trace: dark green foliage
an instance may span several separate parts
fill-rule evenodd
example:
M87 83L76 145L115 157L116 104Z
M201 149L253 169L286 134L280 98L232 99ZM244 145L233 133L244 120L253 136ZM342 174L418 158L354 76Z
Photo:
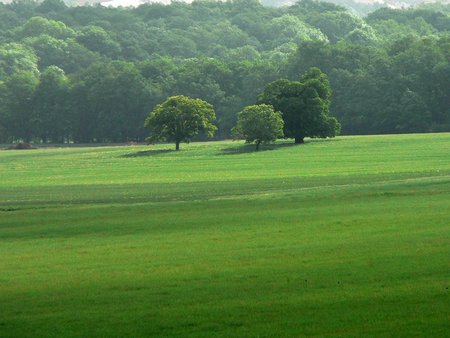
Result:
M67 5L61 0L43 0L36 9L36 12L43 13L62 12L66 10L67 9Z
M436 29L440 31L450 31L450 20L447 12L447 16L445 13L431 9L413 9L403 10L387 8L382 8L370 14L367 17L367 22L370 24L374 23L378 21L394 20L400 24L412 24L418 20L422 20Z
M449 78L450 60L450 7L445 5L428 5L406 10L381 9L364 18L353 15L343 7L313 0L303 0L289 7L277 8L264 6L257 0L228 1L224 2L195 1L191 4L177 2L167 5L156 3L142 5L137 8L67 7L61 0L46 0L40 3L28 0L16 0L9 4L0 4L0 82L8 82L8 78L22 72L32 72L36 78L49 67L56 66L65 72L67 89L61 97L64 117L68 127L58 139L73 142L119 142L143 140L145 135L140 118L166 97L180 95L202 98L213 104L217 113L218 138L227 138L236 122L236 114L246 106L254 104L257 96L271 82L280 78L296 80L311 67L317 67L327 74L334 92L329 111L342 122L342 133L387 133L450 130ZM7 125L7 119L2 121L4 139L13 140L18 137L14 126ZM45 140L50 131L42 132L34 128L30 137L38 142ZM44 102L43 91L38 91L32 101ZM121 71L128 72L128 80L121 79ZM119 72L119 64L128 64ZM320 134L330 134L324 127Z
M25 38L22 43L34 51L38 57L38 69L43 70L50 66L56 66L62 69L68 73L72 73L81 71L93 63L100 61L101 59L99 55L89 50L72 39L63 40L47 35L41 35L33 37Z
M114 142L143 141L145 137L143 122L150 109L156 104L155 100L160 98L158 94L140 73L133 63L121 61L113 61L106 64L96 64L86 70L80 77L76 91L78 96L75 101L84 103L82 105L73 107L74 126L76 130L74 139L85 142ZM87 123L90 127L87 134L85 129Z
M102 27L89 25L83 28L77 37L77 41L84 46L90 50L98 53L112 58L116 58L120 54L121 50L120 44L114 41L109 35Z
M66 105L69 92L69 88L68 81L63 71L59 68L55 66L51 66L40 74L40 81L35 92L35 98L33 108L34 121L36 124L37 130L35 136L44 142L64 143L66 137L70 136L71 124L70 117L66 112L68 108Z
M18 71L12 75L5 81L0 83L0 119L1 123L8 133L10 140L22 140L26 142L30 142L31 138L36 134L37 130L34 122L35 118L33 115L33 103L37 86L39 81L34 73L25 71Z
M184 96L172 96L161 104L157 105L147 118L145 122L145 127L151 127L151 136L147 139L148 142L165 141L175 142L176 150L179 150L179 143L184 142L188 143L194 138L201 133L208 137L212 137L218 128L212 124L216 118L212 105L207 102L200 99L194 99Z
M406 121L410 118L416 120L419 110L424 116L421 131L438 131L447 130L450 119L448 98L449 92L443 89L448 87L448 79L445 75L448 69L449 59L443 55L448 55L448 45L445 35L439 39L430 37L424 38L405 37L389 45L387 49L351 44L344 42L332 45L321 42L305 42L300 45L297 54L292 58L288 73L300 73L305 71L307 67L318 66L330 75L330 80L334 93L330 110L342 123L343 133L358 134L411 132L419 130L408 126L414 125ZM415 113L407 114L399 104L405 92L410 91L417 93L418 97L414 107L410 106ZM403 121L399 123L399 115Z
M21 39L34 36L47 35L55 38L62 39L70 38L75 36L75 31L67 26L62 22L44 18L39 16L37 16L29 19L25 24L18 28L16 30L15 34L17 38Z
M282 113L284 122L284 135L295 139L295 143L303 143L305 137L318 137L323 138L336 136L340 130L340 125L335 118L329 115L329 108L331 93L330 85L327 76L317 68L311 68L302 77L300 81L278 80L268 85L264 91L259 97L259 102L273 105L274 108Z
M12 28L18 26L20 22L19 18L16 12L9 8L4 4L0 2L0 41L2 41L7 30Z

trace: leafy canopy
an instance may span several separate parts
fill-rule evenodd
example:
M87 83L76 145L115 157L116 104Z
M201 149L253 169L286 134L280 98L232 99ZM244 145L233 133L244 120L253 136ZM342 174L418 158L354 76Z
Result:
M213 122L216 118L212 105L207 102L200 99L194 99L180 95L170 97L164 102L156 106L154 110L150 113L145 122L145 126L151 128L151 134L147 141L152 142L164 140L168 141L175 142L177 151L179 147L180 142L188 143L196 136L200 133L204 133L207 137L212 137L217 129Z
M238 113L237 125L233 129L234 136L238 138L244 138L247 143L256 143L256 150L258 150L261 143L267 143L275 141L278 137L283 137L283 129L284 123L280 112L276 112L271 105L262 104L258 105L246 106L242 111Z
M259 97L259 102L269 104L282 113L284 124L284 136L294 138L296 143L303 143L305 137L318 137L323 138L336 136L340 130L340 125L336 118L329 115L329 109L331 93L331 88L327 76L317 68L310 68L299 81L290 81L285 79L281 79L270 83Z

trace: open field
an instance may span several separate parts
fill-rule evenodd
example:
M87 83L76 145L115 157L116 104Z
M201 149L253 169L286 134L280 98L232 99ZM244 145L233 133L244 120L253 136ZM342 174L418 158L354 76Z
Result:
M315 140L299 146L282 142L256 153L242 143L222 142L183 144L180 152L172 151L173 145L84 148L62 148L0 152L0 337L144 337L290 337L313 336L346 337L407 336L443 337L449 335L450 233L450 134L416 135L341 137L331 140Z

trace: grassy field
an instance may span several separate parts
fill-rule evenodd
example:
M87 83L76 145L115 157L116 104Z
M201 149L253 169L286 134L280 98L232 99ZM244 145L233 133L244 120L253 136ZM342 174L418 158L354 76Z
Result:
M283 142L253 153L253 148L236 142L191 143L175 153L172 145L86 148L54 148L25 151L0 151L0 337L166 337L325 337L442 337L449 336L450 232L450 134L343 137L330 140L314 140L299 146Z

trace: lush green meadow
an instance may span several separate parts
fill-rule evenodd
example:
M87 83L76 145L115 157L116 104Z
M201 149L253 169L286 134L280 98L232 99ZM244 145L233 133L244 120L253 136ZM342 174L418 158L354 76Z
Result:
M304 146L281 142L257 152L251 147L235 142L194 143L182 146L179 152L172 151L173 145L42 149L27 151L0 151L0 337L142 337L146 336L211 337L291 337L314 336L344 337L379 336L404 337L444 337L449 335L450 225L450 134L341 137L330 140L309 140Z

